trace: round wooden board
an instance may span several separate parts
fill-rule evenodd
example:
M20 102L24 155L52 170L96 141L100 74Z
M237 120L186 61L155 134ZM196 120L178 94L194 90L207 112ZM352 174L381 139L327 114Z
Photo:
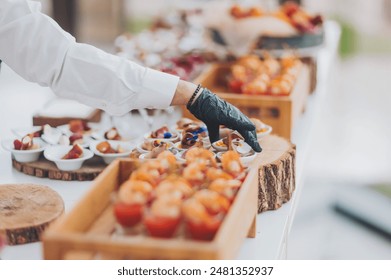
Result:
M48 187L39 185L27 184L8 184L4 185L0 185L0 234L5 235L7 240L8 245L22 244L39 241L42 233L48 225L62 215L64 211L64 204L62 198L54 191Z
M295 189L295 168L296 146L289 141L281 137L271 135L263 138L259 141L263 150L256 159L259 167L258 200L258 212L260 213L269 210L274 210L280 208L282 204L289 201Z
M90 181L96 178L105 168L107 166L100 157L95 156L83 163L83 165L80 169L73 171L65 171L59 170L53 162L47 160L41 156L38 161L27 163L23 163L19 162L14 159L12 160L12 164L15 169L26 174L42 178L46 178L59 180L70 181L74 180L81 181Z

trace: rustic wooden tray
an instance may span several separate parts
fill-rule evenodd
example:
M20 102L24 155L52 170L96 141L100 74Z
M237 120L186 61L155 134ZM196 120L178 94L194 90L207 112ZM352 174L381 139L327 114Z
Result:
M290 139L293 125L296 120L302 113L305 109L307 98L310 92L310 74L308 65L303 63L301 70L290 96L252 96L241 94L236 94L229 91L225 81L230 72L231 63L217 63L210 66L193 82L209 89L214 93L240 109L246 116L258 118L267 124L273 126L273 133L286 138ZM195 118L184 106L182 108L184 116L190 118Z
M30 184L7 184L5 185L0 185L0 234L6 237L8 245L24 244L39 241L43 232L47 227L51 223L63 214L64 210L64 204L62 199L58 193L46 186Z
M86 161L80 169L73 171L65 171L59 170L53 162L46 160L42 155L38 160L38 161L26 163L21 163L12 158L12 164L15 169L25 174L41 178L46 178L58 180L69 181L90 181L96 178L107 166L100 157L96 156Z
M255 218L257 210L257 193L258 167L253 165L215 237L213 241L195 241L180 237L169 239L154 238L142 235L134 236L119 235L115 233L116 222L113 213L111 198L112 193L117 190L121 183L127 179L132 171L139 165L139 161L130 159L119 159L108 166L94 182L90 191L76 206L73 210L50 227L45 233L43 240L44 255L45 259L230 259L234 258L245 236L255 237Z

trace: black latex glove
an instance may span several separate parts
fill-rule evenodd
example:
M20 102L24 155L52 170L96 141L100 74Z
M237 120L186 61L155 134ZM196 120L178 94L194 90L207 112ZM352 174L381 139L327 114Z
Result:
M207 125L209 136L211 143L219 140L219 126L224 125L229 128L238 131L244 138L247 143L257 152L263 151L258 142L255 127L254 125L239 109L223 100L209 90L205 88L198 98L194 101L192 105L186 107L195 117L202 121Z

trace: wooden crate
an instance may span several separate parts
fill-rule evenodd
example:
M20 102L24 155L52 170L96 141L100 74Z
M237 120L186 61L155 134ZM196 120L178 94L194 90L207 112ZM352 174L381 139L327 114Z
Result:
M305 109L306 101L310 91L310 75L308 65L303 63L302 67L294 87L290 95L288 96L253 96L241 94L230 93L226 84L226 78L230 71L231 63L223 63L221 64L212 64L193 82L197 84L200 83L204 87L209 89L223 99L239 108L246 116L258 118L267 124L273 126L273 133L286 138L290 139L294 122L302 113ZM195 118L183 105L182 109L184 117Z
M241 244L246 236L255 237L255 219L257 211L257 193L258 167L253 165L213 241L195 241L181 237L170 239L162 239L145 236L128 236L114 235L115 227L115 219L110 198L112 194L139 164L139 160L125 159L118 159L106 168L95 180L91 189L74 208L73 210L55 223L45 232L43 239L44 259L51 259L230 259L234 258Z

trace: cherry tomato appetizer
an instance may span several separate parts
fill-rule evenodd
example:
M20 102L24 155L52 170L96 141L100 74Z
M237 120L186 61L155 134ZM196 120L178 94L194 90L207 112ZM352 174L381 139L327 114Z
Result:
M221 224L221 221L217 219L211 219L210 221L206 222L196 222L189 220L186 223L186 231L190 234L192 238L198 240L209 241L213 240L213 239Z
M164 238L168 238L172 237L177 229L180 222L180 218L179 217L175 218L167 217L158 217L153 215L149 215L144 218L144 224L150 236Z
M118 223L125 227L131 227L137 225L142 219L144 209L143 205L139 204L128 204L120 202L114 205L114 213Z

